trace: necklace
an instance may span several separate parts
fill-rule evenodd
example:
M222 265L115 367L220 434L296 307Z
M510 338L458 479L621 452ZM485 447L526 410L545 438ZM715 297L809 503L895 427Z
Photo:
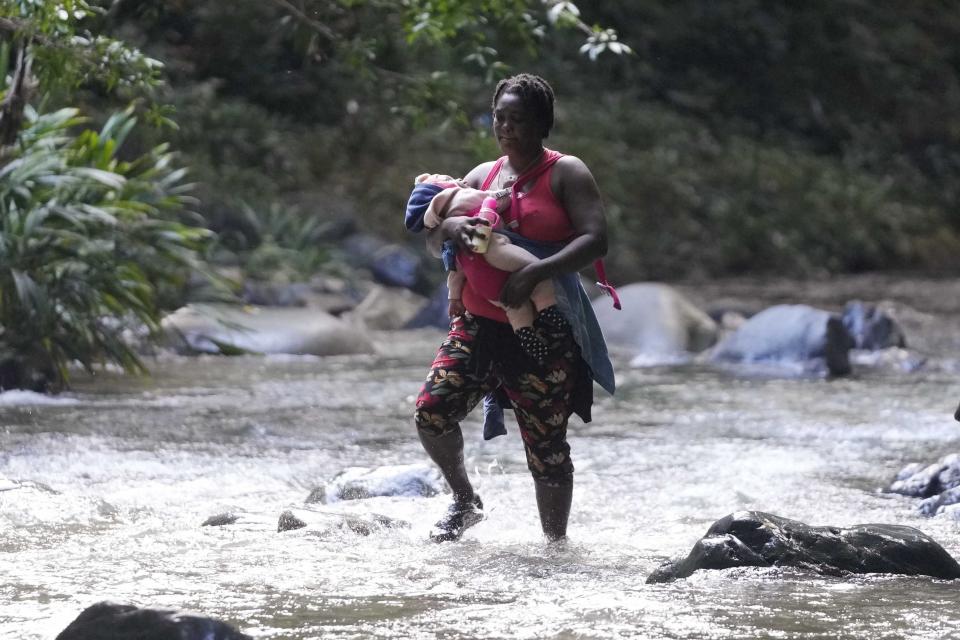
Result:
M504 180L504 174L501 170L498 174L498 181L500 188L504 188L511 187L515 182L517 178L525 173L539 162L545 153L545 149L541 148L540 152L520 171L513 175L508 175Z

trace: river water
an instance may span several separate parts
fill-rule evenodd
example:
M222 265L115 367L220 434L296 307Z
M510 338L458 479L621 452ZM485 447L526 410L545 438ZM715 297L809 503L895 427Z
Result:
M960 521L918 516L915 500L879 492L903 465L960 450L960 426L950 418L958 398L956 376L939 367L908 374L865 370L844 381L747 375L694 366L631 369L618 359L618 396L598 395L594 423L570 426L577 485L568 543L551 546L542 540L517 430L490 442L482 441L477 420L464 423L468 460L489 515L457 544L428 543L427 532L450 498L372 498L317 507L317 517L335 523L342 515L382 514L410 522L410 528L377 530L366 536L332 525L277 533L277 517L288 508L301 508L309 491L347 467L426 462L412 427L412 401L441 335L427 331L389 334L378 357L162 359L148 380L109 374L78 381L71 393L51 401L25 394L0 394L0 638L51 639L86 606L105 599L145 606L195 610L228 621L256 638L960 638L960 585L931 579L887 576L825 577L774 568L701 572L672 584L647 586L644 578L666 559L685 555L713 521L738 509L759 509L820 526L878 522L917 526L960 558ZM226 511L241 516L233 526L200 527L205 518Z

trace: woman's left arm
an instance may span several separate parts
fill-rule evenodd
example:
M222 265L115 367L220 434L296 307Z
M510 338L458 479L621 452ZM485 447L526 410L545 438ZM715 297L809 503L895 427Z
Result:
M500 302L509 307L519 307L529 298L534 288L539 282L563 273L579 271L607 253L607 233L605 216L601 196L594 177L588 168L578 157L564 156L554 166L551 184L554 194L567 213L574 229L574 236L562 249L553 255L527 266L511 275L501 291Z

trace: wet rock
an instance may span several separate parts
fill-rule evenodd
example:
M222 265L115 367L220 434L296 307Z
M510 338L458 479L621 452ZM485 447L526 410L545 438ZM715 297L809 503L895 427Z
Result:
M363 536L369 536L383 531L409 528L411 524L406 521L375 513L352 514L308 507L304 507L285 511L281 516L281 526L289 525L291 529L305 529L312 534L323 537L348 533Z
M938 494L922 500L918 508L921 514L928 516L938 515L947 511L949 506L960 505L960 487L953 487Z
M958 407L954 415L955 420L959 422L960 422L960 405L958 405Z
M318 486L311 490L304 502L307 504L315 504L319 503L321 504L326 502L326 486Z
M639 358L636 364L647 362L653 363L689 358L689 354L701 351L711 346L717 340L718 330L715 322L675 289L667 285L656 283L634 283L618 289L623 310L614 309L607 298L601 297L594 301L594 310L609 345L627 348Z
M57 640L252 640L250 636L241 633L226 623L199 615L170 610L141 608L108 602L100 602L87 608L57 636Z
M421 280L421 257L412 251L399 245L389 243L369 234L359 233L347 237L342 243L343 250L352 264L369 270L376 281L389 286L415 289Z
M912 351L898 347L890 347L871 351L860 349L850 351L850 360L854 365L876 369L907 373L915 372L927 364L927 358Z
M946 512L948 506L960 503L960 454L954 453L945 456L933 464L912 463L903 468L885 491L915 497L925 498L918 507L922 514L931 516Z
M739 329L722 339L710 353L709 360L716 362L766 362L782 364L809 363L813 365L823 364L831 375L844 375L850 372L849 351L856 343L838 315L804 305L777 305L766 309L748 319Z
M167 344L181 353L207 353L231 355L241 353L335 355L373 352L372 342L361 326L347 322L317 309L246 307L227 305L189 305L164 318L162 326Z
M277 531L280 532L299 529L307 527L307 523L293 514L290 510L281 513L279 518Z
M333 503L344 500L355 500L386 496L431 497L443 490L443 482L438 471L433 466L414 464L386 466L373 469L357 467L346 469L324 486L313 489L307 499L308 502Z
M906 348L906 340L903 330L892 314L892 310L873 304L869 304L858 301L851 301L846 304L842 316L843 323L854 340L854 348L868 350L879 350L893 347Z
M700 569L722 569L745 566L768 566L794 567L829 575L873 573L889 573L907 575L924 575L944 579L960 579L960 565L939 544L917 529L900 525L866 524L845 528L826 526L810 526L800 522L758 511L740 511L716 521L685 559L664 564L648 577L647 583L667 582L688 577Z
M236 523L240 517L235 514L231 513L223 513L209 516L200 526L221 526L230 525Z
M369 518L353 517L349 516L344 519L343 526L353 533L363 536L368 536L380 531L388 529L394 529L409 528L410 524L408 522L392 518L378 514L371 514Z
M353 311L353 317L359 317L370 329L387 330L400 329L407 325L410 321L424 305L426 299L406 289L393 287L375 286Z
M404 328L410 329L426 327L434 327L442 329L447 329L450 323L450 319L448 315L448 291L446 283L441 283L429 299L407 323Z

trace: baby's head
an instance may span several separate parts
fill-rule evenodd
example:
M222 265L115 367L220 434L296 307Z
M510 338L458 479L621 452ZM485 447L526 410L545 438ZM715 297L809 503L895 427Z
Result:
M465 187L466 183L461 179L454 178L448 175L442 174L428 174L424 173L419 175L415 179L415 185L417 185L425 183L434 184L443 188L461 187Z

